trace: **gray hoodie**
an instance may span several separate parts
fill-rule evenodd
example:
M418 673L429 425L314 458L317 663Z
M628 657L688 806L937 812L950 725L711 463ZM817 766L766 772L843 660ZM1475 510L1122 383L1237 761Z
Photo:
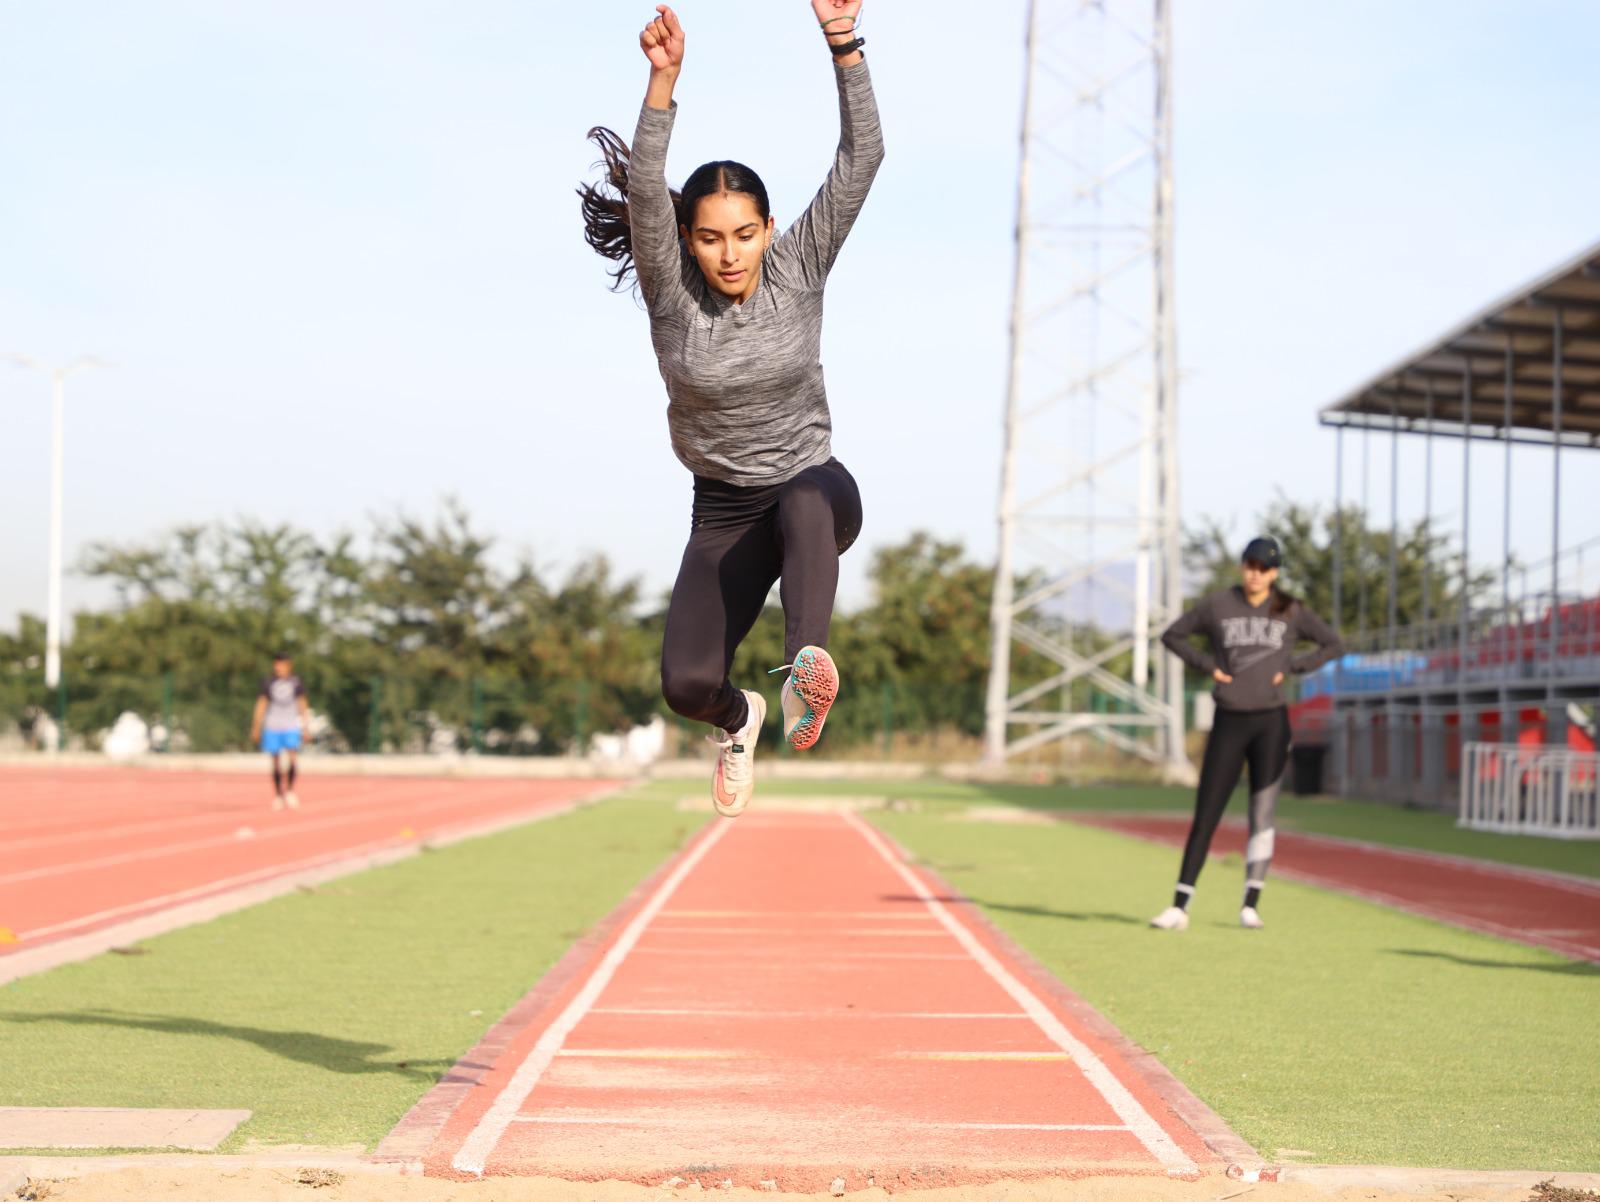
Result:
M1174 622L1161 637L1165 646L1191 667L1210 676L1218 667L1233 678L1229 683L1218 683L1212 692L1220 708L1236 711L1272 710L1285 704L1281 689L1274 679L1280 674L1311 672L1342 652L1339 634L1297 600L1282 614L1273 614L1274 595L1269 595L1260 606L1250 606L1240 586L1206 596ZM1190 636L1202 633L1207 636L1211 649L1209 654L1196 647ZM1316 648L1295 655L1295 646L1304 639L1318 644Z

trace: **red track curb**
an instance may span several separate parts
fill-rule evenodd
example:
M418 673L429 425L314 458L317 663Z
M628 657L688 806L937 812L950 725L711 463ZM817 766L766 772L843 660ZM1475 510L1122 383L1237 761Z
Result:
M1028 982L1071 1013L1086 1029L1116 1049L1125 1063L1218 1158L1228 1163L1228 1173L1258 1171L1263 1161L1259 1153L1145 1048L1136 1043L994 923L990 917L884 831L873 828L938 895L961 907L960 916L1028 974ZM1255 1167L1249 1170L1240 1167L1242 1163Z
M484 1076L532 1022L577 988L585 971L594 964L661 883L707 834L709 824L702 827L626 895L622 901L564 953L524 996L413 1106L368 1158L375 1163L428 1161L428 1154L462 1104L481 1086ZM428 1174L467 1180L477 1178L450 1170L448 1156L441 1163L427 1162Z
M420 1167L427 1175L464 1180L477 1179L485 1165L459 1169L460 1145L498 1102L499 1091L552 1019L586 989L592 973L674 873L720 828L705 828L631 890L622 903L568 951L401 1121L372 1154L372 1161ZM1105 1175L1170 1176L1192 1179L1228 1171L1241 1180L1271 1180L1274 1170L1263 1166L1258 1154L1149 1053L1137 1045L995 926L967 898L947 912L987 954L999 960L1045 1009L1055 1011L1115 1080L1131 1105L1138 1105L1187 1154L1188 1169L1122 1160L1064 1161L1049 1167L1016 1165L1004 1175L1011 1179L1070 1178ZM842 1173L852 1189L874 1184L889 1190L957 1185L988 1177L977 1163L916 1162L879 1164L876 1174L850 1168ZM808 1161L728 1162L714 1172L749 1178L758 1163L792 1190L822 1171ZM919 866L878 828L872 828L873 837L883 842L878 854L897 857L942 902L956 896L936 874ZM592 1180L603 1169L572 1165L572 1180ZM643 1181L644 1162L626 1169L619 1179ZM506 1175L508 1165L488 1165L488 1176Z

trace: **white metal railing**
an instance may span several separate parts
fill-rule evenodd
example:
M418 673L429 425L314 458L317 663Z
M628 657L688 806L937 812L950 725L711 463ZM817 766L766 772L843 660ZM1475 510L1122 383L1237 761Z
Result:
M1463 752L1459 826L1471 829L1569 839L1600 839L1600 793L1596 787L1600 774L1600 754L1566 749L1468 742Z

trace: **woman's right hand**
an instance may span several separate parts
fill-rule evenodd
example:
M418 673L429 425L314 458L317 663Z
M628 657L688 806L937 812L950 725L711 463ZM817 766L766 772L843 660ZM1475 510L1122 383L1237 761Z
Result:
M649 60L653 71L677 74L681 69L685 47L685 33L673 9L665 5L658 5L656 9L658 16L645 27L640 36L641 49Z
M1216 682L1222 684L1228 684L1233 682L1233 677L1220 668L1215 668L1212 675Z

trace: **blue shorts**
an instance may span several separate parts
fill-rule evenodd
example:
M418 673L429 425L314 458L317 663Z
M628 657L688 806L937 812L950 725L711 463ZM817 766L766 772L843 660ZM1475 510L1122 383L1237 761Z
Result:
M300 730L292 731L265 731L262 736L261 743L262 751L274 755L283 751L298 751L302 744L302 736Z

